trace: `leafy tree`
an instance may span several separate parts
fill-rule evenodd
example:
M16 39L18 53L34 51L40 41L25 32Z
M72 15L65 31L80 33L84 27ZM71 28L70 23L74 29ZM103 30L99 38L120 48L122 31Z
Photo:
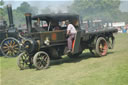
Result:
M13 14L14 24L17 26L22 25L20 24L25 24L25 18L24 13L20 12L17 10L13 10Z
M38 9L36 7L32 7L29 3L25 2L21 3L22 4L18 7L16 8L18 9L13 10L14 22L16 25L17 26L19 26L21 24L25 24L25 18L24 14L27 13L32 13L32 15L34 15L38 13Z
M14 23L16 26L16 27L22 24L23 24L27 23L25 22L25 18L24 14L27 13L32 13L32 15L34 15L38 13L38 9L36 7L32 7L31 5L26 2L25 2L21 3L22 4L18 7L16 8L18 9L14 9L12 11L13 15ZM8 18L7 6L4 6L3 6L4 5L4 4L3 0L2 0L2 4L1 3L0 1L0 6L1 4L2 6L4 7L0 8L0 17L1 17L8 22L9 21ZM13 6L11 7L13 8Z
M113 15L118 15L116 14L121 12L118 10L120 4L120 0L115 0L117 1L111 0L74 0L74 3L69 7L69 11L73 13L77 13L84 17L86 19L90 19L90 18L94 19L99 18L97 19L101 19L114 20L112 19L116 20L117 18L118 17Z
M0 2L0 6L4 5L4 1L2 0Z
M30 13L34 14L38 12L38 9L34 7L30 6L31 5L26 2L22 2L24 3L21 3L20 7L17 8L17 11L23 13Z
M3 0L0 1L0 7L1 5L0 10L0 17L1 19L4 15L4 11L3 7L4 3Z

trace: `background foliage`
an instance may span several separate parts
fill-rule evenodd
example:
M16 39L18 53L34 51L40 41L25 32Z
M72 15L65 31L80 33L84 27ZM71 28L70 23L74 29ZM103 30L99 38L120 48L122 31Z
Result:
M14 22L16 26L18 26L22 24L25 24L25 18L24 14L27 13L32 13L34 16L38 11L39 10L35 7L32 7L31 5L26 2L23 2L20 6L15 9L13 9L13 16ZM1 7L0 14L0 16L6 20L7 22L8 20L7 8L5 5L2 9ZM0 4L3 5L5 4ZM11 7L13 8L13 6Z
M128 12L121 12L119 9L119 8L121 1L119 0L74 0L72 4L68 7L68 12L71 13L76 13L82 16L84 20L93 19L99 19L110 22L124 21L124 22L128 23ZM21 24L25 24L25 20L24 13L29 12L33 14L31 15L36 15L38 12L39 14L39 12L38 8L32 6L27 2L22 2L20 6L15 9L13 9L13 13L14 21L15 25L18 26ZM3 0L0 3L3 7L4 8L0 8L0 18L2 18L6 20L7 22L8 20L7 10L6 6L3 6L4 4ZM51 10L50 6L46 6L48 7L42 8L40 13L49 13L51 14L56 13L52 10ZM61 10L59 10L58 13L63 13L63 11Z
M88 19L101 19L107 21L112 21L110 22L117 21L124 21L128 23L128 18L125 17L128 16L128 13L124 12L126 13L121 12L119 9L120 4L120 0L74 0L74 3L69 7L69 11L73 13L77 13L82 16L83 16L85 20Z

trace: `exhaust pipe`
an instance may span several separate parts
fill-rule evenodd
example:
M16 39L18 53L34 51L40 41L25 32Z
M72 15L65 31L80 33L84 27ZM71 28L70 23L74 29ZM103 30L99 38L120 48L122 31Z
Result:
M31 13L25 13L26 21L27 29L28 33L31 33L32 24L31 17Z
M14 28L13 17L12 11L12 7L10 3L9 5L7 5L8 16L9 20L9 26L10 28Z

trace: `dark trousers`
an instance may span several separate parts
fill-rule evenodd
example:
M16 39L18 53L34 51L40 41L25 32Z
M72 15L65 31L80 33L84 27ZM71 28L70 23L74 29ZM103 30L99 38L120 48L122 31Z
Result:
M72 44L74 37L75 39L75 34L70 34L67 40L68 41L67 45L68 43L68 50L72 50Z

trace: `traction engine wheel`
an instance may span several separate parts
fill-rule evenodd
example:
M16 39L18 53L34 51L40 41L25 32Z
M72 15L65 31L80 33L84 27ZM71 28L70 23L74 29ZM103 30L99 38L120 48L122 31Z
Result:
M18 40L14 38L10 37L5 39L4 39L1 44L1 48L2 54L6 57L15 57L19 55L21 47Z
M39 70L41 69L45 69L48 68L48 67L50 63L50 59L49 55L45 52L43 51L39 51L41 52L37 52L34 56L33 61L34 66Z
M108 47L107 42L103 37L99 37L97 40L95 50L94 49L95 53L93 53L97 56L105 56L107 53Z
M17 63L18 67L22 70L24 70L26 68L30 67L32 64L30 56L29 57L28 53L24 52L22 53L18 56Z

